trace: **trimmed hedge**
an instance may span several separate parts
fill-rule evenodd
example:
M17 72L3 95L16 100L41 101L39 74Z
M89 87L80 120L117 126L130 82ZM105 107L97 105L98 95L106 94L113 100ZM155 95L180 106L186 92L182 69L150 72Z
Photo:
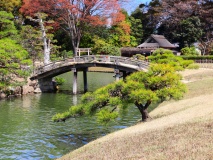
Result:
M181 56L183 59L188 60L213 60L213 56Z

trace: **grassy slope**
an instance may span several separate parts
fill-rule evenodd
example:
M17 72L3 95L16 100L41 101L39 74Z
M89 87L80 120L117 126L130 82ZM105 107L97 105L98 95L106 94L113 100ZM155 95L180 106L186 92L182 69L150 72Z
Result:
M96 160L104 159L108 160L119 159L127 159L136 160L140 159L144 160L177 159L213 159L213 81L213 70L205 69L200 69L183 72L184 80L188 84L189 91L181 101L171 101L163 103L149 114L154 118L151 122L141 123L136 125L110 134L102 138L96 140L60 158L64 160L98 159Z

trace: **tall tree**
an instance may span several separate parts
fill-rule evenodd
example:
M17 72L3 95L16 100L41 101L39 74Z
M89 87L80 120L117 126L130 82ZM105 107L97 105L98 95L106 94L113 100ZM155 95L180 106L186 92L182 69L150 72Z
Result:
M198 45L201 51L202 51L202 55L211 54L211 53L213 49L213 37L211 32L208 32L204 35L206 36L199 40L199 41Z
M42 53L43 49L41 41L41 35L40 31L36 29L36 28L29 25L25 25L27 26L22 26L22 28L20 34L22 45L28 52L31 59L32 59L33 63L33 69L36 60L43 60L43 58Z
M149 36L155 32L158 24L158 19L157 19L159 12L153 8L161 6L160 5L160 1L158 0L151 0L150 3L146 4L140 4L138 8L134 9L136 10L132 12L131 15L133 17L136 19L140 19L142 23L143 29L143 36L142 41L146 40Z
M117 22L114 20L120 20L117 14L121 15L119 11L120 9L118 0L98 0L94 1L88 0L49 0L48 2L40 0L24 0L23 5L20 11L26 15L32 14L38 12L44 12L49 14L56 18L56 20L55 21L59 23L62 29L70 36L72 44L74 55L76 55L76 48L78 48L83 33L85 29L85 25L104 25L109 24L109 22Z
M108 38L109 43L119 47L131 46L131 42L133 42L133 46L135 42L131 41L131 34L130 36L131 30L131 24L129 20L128 13L124 10L123 9L120 13L119 19L116 19L114 20L118 22L114 24L116 25L112 25L110 29L110 36Z
M131 30L130 35L135 38L136 44L137 45L141 44L142 43L143 33L144 35L143 31L143 27L142 24L141 19L135 19L134 17L130 16L129 18L131 25ZM135 46L134 43L133 46ZM132 45L132 42L131 43Z
M175 37L179 42L179 46L180 48L187 47L191 47L193 44L194 43L201 39L203 32L200 20L198 17L190 17L186 19L181 21L179 27L180 25L180 30L174 31L173 34Z
M186 20L188 21L187 24L189 21L190 17L196 17L198 18L200 22L199 29L202 28L204 34L202 36L200 40L204 41L208 41L206 40L209 39L209 33L211 33L211 37L213 37L212 33L213 29L212 25L213 19L211 15L213 14L213 2L210 0L203 0L199 1L195 0L179 0L173 1L167 0L163 0L159 3L162 4L158 7L154 7L154 8L158 13L159 11L158 19L160 27L159 28L160 33L165 35L170 41L179 41L177 34L173 34L174 31L179 34L182 32L183 26L184 24L186 27ZM186 33L184 30L182 34ZM189 27L188 30L190 30ZM192 35L195 36L197 35Z
M202 51L202 55L211 54L213 46L213 16L212 18L213 12L213 1L211 0L203 0L202 3L202 7L200 19L201 19L201 23L205 25L204 26L203 28L202 26L204 33L202 37L199 41L200 41L199 45Z
M156 102L161 102L170 98L178 99L182 97L184 92L186 91L185 85L180 82L181 76L175 73L174 69L169 65L161 64L156 65L152 65L148 72L136 72L127 77L125 81L120 81L106 86L99 89L92 93L87 93L82 96L82 100L80 104L76 106L72 106L67 112L60 114L55 115L53 118L54 121L65 121L67 118L84 115L96 115L100 121L106 122L117 117L119 112L120 111L128 106L129 103L134 103L140 112L142 117L142 121L146 121L149 117L147 110L151 103Z
M50 57L51 47L52 49L51 44L51 40L47 35L47 31L48 31L47 27L49 26L45 26L45 21L47 17L47 15L43 13L39 13L39 12L34 15L38 18L36 19L31 18L33 17L29 17L30 20L38 23L40 27L41 35L41 36L43 43L44 59L44 65L48 64L49 62L50 64ZM47 20L46 23L48 23Z

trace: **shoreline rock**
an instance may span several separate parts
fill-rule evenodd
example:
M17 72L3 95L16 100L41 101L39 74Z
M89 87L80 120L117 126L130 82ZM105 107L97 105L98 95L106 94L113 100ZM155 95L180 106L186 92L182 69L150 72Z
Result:
M14 97L18 97L29 94L36 94L41 93L41 91L38 85L38 82L36 81L32 81L28 78L27 80L27 84L26 84L22 86L13 87L9 87L5 90L1 90L0 93L0 100L9 98Z

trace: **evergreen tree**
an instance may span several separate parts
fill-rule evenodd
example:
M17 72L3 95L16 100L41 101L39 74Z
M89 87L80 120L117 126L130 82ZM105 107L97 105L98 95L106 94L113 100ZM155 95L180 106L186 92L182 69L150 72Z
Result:
M13 13L9 13L5 11L0 11L0 39L7 38L9 37L14 39L15 38L17 37L18 31L17 31L13 21L14 17L12 14Z
M190 17L186 19L182 21L181 20L180 27L180 31L174 32L175 37L178 39L180 48L186 47L190 47L202 37L203 32L200 20L198 17Z
M17 40L19 36L17 31L14 25L13 18L14 20L12 13L8 13L4 11L0 11L0 90L4 89L6 87L16 85L18 82L15 80L19 77L20 78L25 78L28 76L29 72L29 68L27 67L31 62L32 61L27 58L29 58L28 53L16 40Z
M158 8L160 5L160 1L158 0L151 0L150 3L146 4L140 4L139 7L136 8L135 11L132 12L131 15L133 17L136 19L140 19L142 23L143 29L143 35L142 42L146 40L150 35L156 32L157 27L159 23L158 17L159 11L154 8Z
M141 44L142 42L143 34L143 30L142 23L140 19L135 19L134 17L130 16L129 18L131 25L131 30L130 35L135 38L136 44L136 46ZM132 45L132 42L131 43Z

